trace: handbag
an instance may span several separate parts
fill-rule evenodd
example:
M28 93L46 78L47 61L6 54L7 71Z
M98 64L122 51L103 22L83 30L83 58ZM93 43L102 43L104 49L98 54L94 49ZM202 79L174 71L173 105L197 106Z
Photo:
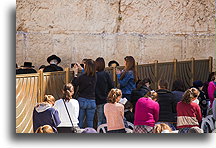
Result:
M65 103L65 99L63 99L64 104L68 115L72 126L71 129L71 133L77 133L77 129L73 126L73 123L71 118L67 107Z

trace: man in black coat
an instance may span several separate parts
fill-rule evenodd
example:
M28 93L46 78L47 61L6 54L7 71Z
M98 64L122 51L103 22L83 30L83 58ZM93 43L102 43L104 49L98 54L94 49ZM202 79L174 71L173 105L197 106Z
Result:
M160 80L158 84L158 90L156 91L158 94L158 102L160 107L159 118L159 122L169 122L174 123L172 122L177 122L177 117L176 119L177 113L176 108L177 102L174 95L171 91L168 90L168 82L165 80Z
M48 57L47 60L47 62L51 65L46 66L43 71L44 72L48 72L59 71L63 71L63 68L57 65L61 62L61 59L59 57L55 55L52 55Z
M24 62L24 65L20 67L22 67L23 68L16 69L16 74L26 74L33 73L37 73L37 72L34 68L33 70L34 65L33 67L31 62Z

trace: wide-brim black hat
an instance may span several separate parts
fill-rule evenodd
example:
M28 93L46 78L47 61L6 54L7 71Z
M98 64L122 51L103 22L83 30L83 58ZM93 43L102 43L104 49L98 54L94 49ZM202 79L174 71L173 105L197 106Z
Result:
M108 63L109 68L112 64L117 64L115 65L119 66L119 63L117 61L113 60Z
M61 61L61 60L58 56L54 55L52 55L47 58L47 62L50 63L51 60L56 59L58 62L59 64Z
M33 66L32 66L32 62L24 62L24 65L20 67L35 67Z

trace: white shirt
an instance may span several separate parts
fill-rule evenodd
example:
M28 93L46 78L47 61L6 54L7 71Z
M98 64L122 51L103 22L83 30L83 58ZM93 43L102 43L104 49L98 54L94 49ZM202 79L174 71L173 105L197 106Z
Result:
M54 107L55 108L58 110L59 114L59 115L61 122L58 126L59 127L70 127L72 126L66 109L64 104L63 99L60 99L56 101ZM74 99L70 99L69 103L67 100L65 103L67 107L69 113L74 126L78 126L79 120L78 122L79 110L79 105L78 101Z

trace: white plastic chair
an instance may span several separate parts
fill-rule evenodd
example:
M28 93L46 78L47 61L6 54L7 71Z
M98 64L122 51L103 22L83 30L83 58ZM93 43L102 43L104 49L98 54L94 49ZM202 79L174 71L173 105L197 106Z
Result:
M126 133L133 133L133 129L132 131L130 128L125 128Z
M134 128L134 124L128 121L127 122L127 126L128 124L129 129L133 130Z
M215 127L213 119L213 115L208 115L208 116L202 119L201 129L203 129L203 131L207 133L212 132L215 128ZM207 130L206 128L207 126Z
M97 131L99 134L101 131L101 129L103 133L106 133L108 131L106 130L107 128L107 124L102 124L98 126ZM105 127L106 127L106 128L105 128Z

